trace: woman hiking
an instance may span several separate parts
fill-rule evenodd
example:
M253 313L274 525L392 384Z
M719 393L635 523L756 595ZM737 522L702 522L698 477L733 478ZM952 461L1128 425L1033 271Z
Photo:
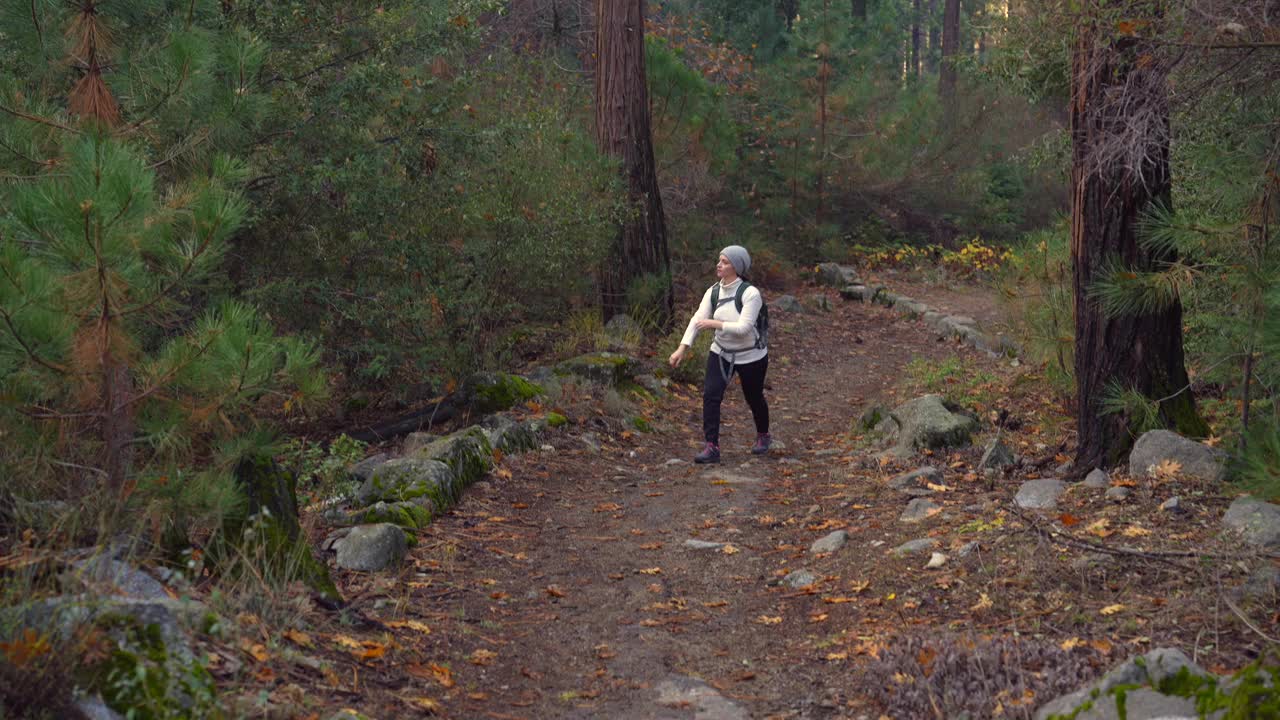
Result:
M754 455L767 453L771 445L768 407L764 397L764 387L768 364L767 346L757 327L764 305L760 291L742 278L752 265L749 252L741 246L732 245L721 250L716 267L717 283L706 291L686 330L679 346L670 356L669 363L673 368L683 362L699 331L714 330L714 341L707 359L703 398L703 429L706 445L694 459L695 464L716 463L720 461L719 439L721 403L730 380L735 373L739 375L744 395L753 415L757 436L751 451Z

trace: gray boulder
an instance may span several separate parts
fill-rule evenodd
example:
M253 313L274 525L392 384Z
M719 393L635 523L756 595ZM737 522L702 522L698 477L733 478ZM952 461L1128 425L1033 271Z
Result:
M1128 499L1132 492L1128 487L1121 486L1109 487L1104 494L1105 499L1110 501L1119 503Z
M518 421L509 416L500 414L487 417L480 423L492 448L500 450L506 454L512 454L529 451L538 447L538 440L545 421Z
M925 466L909 472L898 475L889 481L889 486L897 491L914 496L922 496L931 494L935 492L927 486L930 484L941 485L943 478L942 472L937 468L930 466Z
M1117 688L1136 686L1158 686L1162 680L1176 676L1183 670L1194 676L1208 677L1207 673L1188 658L1180 650L1172 648L1158 648L1145 654L1125 661L1089 686L1051 701L1037 710L1034 720L1046 720L1058 716L1095 720L1119 720L1122 716L1132 720L1173 720L1197 718L1194 700L1186 706L1187 699L1162 695L1144 687L1137 690L1130 689L1121 694L1113 693ZM1125 705L1126 715L1121 715L1118 708ZM1086 705L1090 706L1077 714L1073 714Z
M967 445L971 442L971 437L978 427L978 421L973 417L962 412L957 412L959 408L946 402L940 395L926 395L906 403L894 409L890 415L898 427L894 453L901 457L907 456L919 449L942 449Z
M864 285L858 284L854 284L843 287L838 291L843 299L859 302L868 303L874 298L875 290Z
M385 453L377 453L350 466L347 471L350 476L359 483L363 483L367 481L375 468L389 460L390 456Z
M818 580L817 576L813 573L807 570L797 570L790 573L783 578L782 582L788 586L797 589L812 585Z
M928 538L912 540L904 543L891 550L891 553L896 556L903 556L917 553L930 551L938 545L937 541Z
M1135 444L1129 458L1130 474L1134 477L1148 477L1152 475L1152 469L1167 461L1177 462L1181 467L1180 473L1186 476L1215 481L1223 480L1226 474L1225 453L1167 430L1153 430L1142 435Z
M456 491L460 493L463 488L478 480L491 469L493 462L492 446L484 429L475 425L440 439L416 452L415 457L435 460L445 463L453 473L453 483Z
M412 501L431 506L433 512L439 513L451 507L457 496L453 470L442 461L423 457L404 457L388 461L375 469L369 479L356 493L356 501L361 506L380 501L392 502Z
M1058 498L1067 486L1063 481L1055 479L1037 479L1027 481L1022 485L1015 496L1015 504L1025 509L1051 509L1055 507Z
M345 537L334 543L337 565L342 568L355 571L374 572L399 564L407 551L408 545L405 533L399 526L389 523L355 526Z
M769 302L771 309L775 309L784 312L802 314L806 313L807 309L793 296L789 295L783 295Z
M1094 489L1104 489L1110 487L1110 482L1108 474L1103 470L1094 468L1085 478L1083 482L1084 486Z
M1000 469L1011 466L1015 464L1015 458L1013 452L1002 441L997 438L987 447L979 463L979 469Z
M617 386L631 380L639 366L639 361L628 356L609 352L598 352L585 354L559 363L554 370L557 375L575 377L592 382L608 386Z
M106 556L96 556L88 559L71 562L76 578L87 586L105 594L118 595L144 600L168 600L169 596L163 585L150 575L128 564Z
M1280 507L1250 496L1244 496L1237 499L1230 505L1223 518L1224 527L1237 534L1248 544L1268 550L1280 549Z
M937 514L941 511L941 506L926 498L915 498L909 502L907 507L901 515L899 519L900 522L913 523L922 521Z
M401 447L401 454L405 456L412 455L416 453L423 448L438 440L442 436L428 432L412 432L407 435L402 442ZM384 462L390 458L384 458Z
M842 529L831 533L819 539L812 544L810 548L810 553L815 554L829 553L834 552L842 548L848 540L848 533Z
M829 262L816 265L816 279L819 284L839 288L859 284L859 280L856 269L852 267Z
M829 297L824 294L814 294L809 296L808 301L809 306L823 312L831 312L833 308Z

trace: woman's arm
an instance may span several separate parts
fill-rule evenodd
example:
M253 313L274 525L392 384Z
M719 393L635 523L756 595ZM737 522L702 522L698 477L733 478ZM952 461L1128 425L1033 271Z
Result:
M692 317L681 340L680 344L691 348L699 330L698 324L698 320L711 318L712 314L711 301L711 288L708 288L703 297L697 310Z

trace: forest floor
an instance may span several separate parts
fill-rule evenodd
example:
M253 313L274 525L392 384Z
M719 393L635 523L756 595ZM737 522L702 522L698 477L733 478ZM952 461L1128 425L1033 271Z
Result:
M504 458L489 479L474 486L455 509L423 532L399 574L338 574L348 606L339 612L303 607L286 621L295 627L280 635L279 620L242 614L240 644L209 648L219 683L259 717L324 717L348 707L374 718L433 716L457 718L855 718L953 716L946 707L922 715L883 694L887 685L923 683L949 641L971 649L984 637L1014 638L1018 646L1065 652L1087 677L1153 646L1178 645L1212 670L1232 671L1258 654L1261 640L1216 598L1246 576L1245 564L1145 555L1140 550L1235 552L1217 537L1217 521L1231 498L1220 489L1177 479L1133 482L1128 502L1106 503L1101 491L1072 486L1053 513L1032 516L1010 502L1023 480L1050 474L1070 448L1067 416L1033 369L939 340L921 323L880 307L843 302L832 292L833 313L775 316L768 388L774 435L786 447L762 459L748 454L755 430L736 383L724 402L723 463L709 468L688 463L701 444L699 389L685 385L644 411L655 432L627 430L592 398L566 396L559 407L573 423L544 437L544 450ZM863 405L878 399L890 406L934 390L964 402L987 421L974 446L940 456L886 462L855 429ZM1008 658L1007 684L987 689L987 713L1019 718L1078 680ZM899 519L910 498L887 486L890 477L927 463L945 473L934 499L942 510L914 524ZM974 470L993 429L987 417L1006 410L1004 441L1026 460L1013 470L990 478ZM980 289L950 289L931 298L929 287L894 287L921 300L985 316L992 303ZM832 553L813 554L810 544L836 530L848 531L847 544ZM1244 608L1259 629L1275 635L1280 618ZM781 579L802 568L814 574L813 584L794 588ZM909 540L927 540L924 552L897 554L891 550ZM1166 513L1157 506L1176 493L1186 511ZM925 568L934 550L948 556L940 568ZM599 438L599 451L581 438L588 432ZM699 550L686 540L724 544ZM671 348L654 348L655 363Z

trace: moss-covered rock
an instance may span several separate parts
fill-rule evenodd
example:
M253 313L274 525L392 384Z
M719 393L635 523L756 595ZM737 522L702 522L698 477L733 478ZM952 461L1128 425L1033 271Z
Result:
M391 460L379 466L356 494L357 503L362 506L381 501L389 503L407 501L425 505L431 504L430 510L439 513L450 507L456 499L454 470L443 461L415 455Z
M536 448L541 423L537 421L518 421L506 415L493 415L486 418L481 424L485 431L492 447L506 454L511 454L523 452Z
M473 411L484 414L505 410L537 397L545 392L540 386L520 376L499 372L489 372L475 374L467 380L465 394L468 404Z
M547 414L546 419L547 426L551 428L558 428L566 426L569 424L569 419L562 414L555 412L551 412Z
M556 374L564 376L571 376L608 386L617 386L631 379L639 364L637 360L624 355L608 352L599 352L586 354L565 361L556 366Z
M352 514L351 524L356 525L390 523L409 530L418 530L427 527L430 523L433 517L431 509L424 503L419 503L411 501L402 501L389 503L380 501L371 506Z
M327 566L316 559L301 530L297 507L296 476L266 457L244 459L235 471L238 486L246 500L241 509L225 518L220 534L211 545L208 556L213 565L230 570L238 558L252 558L271 566L260 568L277 576L284 574L301 580L328 602L341 603L341 597L329 574Z
M463 489L481 478L492 467L493 459L492 446L483 428L476 426L472 426L436 441L418 451L415 458L437 460L447 465L453 471L452 489L456 497Z

